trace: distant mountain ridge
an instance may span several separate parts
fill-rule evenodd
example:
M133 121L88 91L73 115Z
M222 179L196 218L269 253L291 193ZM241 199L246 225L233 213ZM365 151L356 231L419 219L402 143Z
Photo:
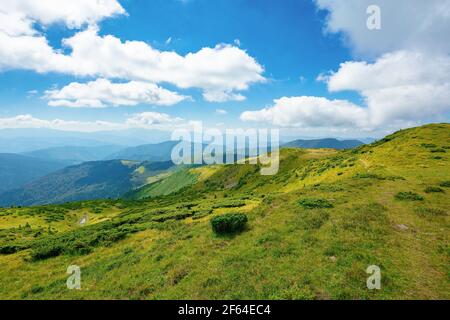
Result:
M366 144L358 140L340 140L333 138L328 138L324 139L304 140L301 139L296 140L286 143L282 145L283 147L302 148L307 148L311 149L318 148L318 149L322 148L342 150L343 149L350 149Z
M71 164L79 164L84 162L97 161L103 160L109 155L124 149L124 146L112 145L106 145L104 146L94 146L90 147L82 146L67 146L47 148L25 153L25 155L48 160L64 161Z
M6 207L14 205L28 206L60 203L84 200L112 198L117 198L134 188L139 187L146 184L148 178L170 169L174 165L169 162L158 163L118 160L87 162L82 164L68 167L45 176L14 190L11 190L0 194L0 206Z
M171 159L172 150L180 141L165 141L165 142L154 144L149 144L141 145L134 147L125 148L115 153L113 153L105 157L105 160L118 160L116 159L124 160L147 161L156 162L163 161L167 161Z
M36 179L67 166L67 163L60 161L54 161L44 160L33 157L23 155L2 153L0 155L0 193L9 190L17 188L22 185L30 182Z

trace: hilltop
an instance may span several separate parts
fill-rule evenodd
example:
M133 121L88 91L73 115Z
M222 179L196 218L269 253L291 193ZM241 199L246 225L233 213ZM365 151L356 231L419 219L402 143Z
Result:
M259 166L249 165L208 166L197 168L184 168L175 174L164 177L146 193L142 193L133 200L98 200L39 207L1 209L0 214L0 277L2 281L0 297L34 299L51 298L74 299L86 298L141 299L449 299L448 282L450 187L450 124L434 124L400 131L372 144L349 150L338 151L331 149L282 149L280 171L276 176L260 176ZM245 213L249 219L246 231L230 236L217 236L211 231L210 218L230 212ZM77 264L82 268L82 291L68 291L65 286L67 266ZM382 272L382 290L369 291L366 287L368 265L378 265ZM182 188L163 187L165 178L173 180L165 186L189 180ZM85 216L89 217L88 224L81 226L78 222Z

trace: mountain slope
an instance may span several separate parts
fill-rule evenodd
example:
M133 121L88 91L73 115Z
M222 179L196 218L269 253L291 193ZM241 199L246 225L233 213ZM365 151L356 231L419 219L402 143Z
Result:
M208 166L195 169L197 181L189 187L168 195L133 201L95 201L37 208L3 209L0 213L0 278L4 280L0 289L0 297L11 299L23 298L32 299L58 298L63 299L361 299L450 299L448 288L448 256L450 228L449 218L450 208L450 124L438 124L400 131L375 143L344 151L300 149L282 149L280 171L276 176L261 177L258 166L247 165ZM247 228L242 233L226 236L217 236L211 231L210 218L235 211L245 213L249 220ZM67 290L65 283L67 265L78 264L82 271L83 290ZM367 290L367 270L372 264L381 268L381 290ZM89 217L88 225L81 227L77 221L85 216Z
M38 178L65 167L67 163L60 161L54 161L44 160L28 156L13 154L0 154L0 193L9 190L16 188Z
M326 139L306 140L298 140L292 141L283 145L283 147L307 148L327 148L340 150L343 149L351 149L363 145L364 143L358 140L339 140L331 138Z
M59 161L63 161L72 164L77 164L85 162L96 161L102 160L109 155L125 148L121 146L110 145L106 146L87 147L79 146L70 146L56 147L44 149L37 150L30 152L24 154L30 156L37 158L48 160Z
M170 162L160 163L154 163L118 160L87 162L80 165L68 167L36 180L20 188L0 194L0 206L20 205L25 206L94 199L111 198L116 198L134 188L148 183L147 179L152 176L157 175L170 169L174 165Z

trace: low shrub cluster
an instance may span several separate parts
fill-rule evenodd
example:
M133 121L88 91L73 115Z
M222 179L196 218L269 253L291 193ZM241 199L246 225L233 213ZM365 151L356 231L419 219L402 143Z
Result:
M231 208L242 207L246 205L247 204L243 201L235 200L230 200L228 201L224 201L213 206L214 209L221 208Z
M439 208L429 208L419 207L415 209L415 212L421 217L429 217L444 216L448 215L446 211Z
M354 176L355 179L368 179L387 180L391 181L400 180L405 180L405 178L400 176L383 176L379 174L371 173L359 173Z
M227 214L215 217L211 220L211 224L213 231L217 234L231 234L243 231L248 221L247 215L240 213L230 213L232 214Z
M434 186L431 186L427 187L424 191L427 193L444 193L444 190L442 188Z
M301 206L307 209L326 208L333 208L333 204L329 201L325 199L319 198L307 198L299 200L299 203Z
M445 187L450 188L450 181L444 181L440 183L441 188L442 187Z
M424 197L416 193L409 191L407 192L401 192L397 193L395 197L397 200L406 201L423 201L424 199Z

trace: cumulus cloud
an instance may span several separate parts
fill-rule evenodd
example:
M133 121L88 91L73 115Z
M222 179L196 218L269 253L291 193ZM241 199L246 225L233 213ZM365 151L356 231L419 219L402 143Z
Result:
M71 0L16 0L12 1L8 0L0 0L0 31L12 36L27 35L32 35L37 32L33 29L33 23L38 23L45 26L55 23L63 23L69 28L80 28L86 24L93 25L106 18L122 14L126 12L117 0L104 0L100 1L84 0L79 0L75 1Z
M391 121L404 120L433 120L446 115L450 110L450 57L442 55L434 56L418 52L400 51L386 54L371 64L366 62L347 62L342 64L337 72L332 73L325 79L331 92L350 90L357 91L364 99L367 105L372 125L377 126L385 124Z
M349 61L342 64L338 70L327 75L320 75L319 80L326 82L330 92L349 91L357 91L365 101L364 106L359 106L344 100L332 100L316 97L294 97L275 100L274 106L255 111L244 112L241 116L241 120L266 122L283 127L315 128L319 127L330 128L347 127L371 130L392 126L394 124L399 126L420 124L426 121L446 121L450 112L450 57L439 55L432 57L423 53L404 51L400 51L383 55L373 63Z
M118 130L124 130L132 128L151 129L166 131L170 131L181 128L191 128L197 123L194 121L187 121L181 118L171 116L165 113L151 112L145 112L132 115L123 122L93 121L76 121L56 119L49 120L36 118L31 115L20 115L8 118L0 118L0 129L35 128L44 128L65 131L92 132Z
M326 23L326 31L333 33L342 33L344 39L352 48L357 55L365 55L374 56L388 52L400 50L427 51L446 53L450 52L450 43L448 39L448 32L450 28L450 1L446 0L393 0L347 0L343 1L327 0L314 0L319 9L327 10L329 14ZM381 30L369 30L366 25L368 17L367 11L368 5L378 5L381 10Z
M331 100L322 97L303 96L299 97L284 97L280 99L274 100L274 105L257 111L247 111L241 114L241 120L248 121L263 122L282 127L299 127L303 128L318 127L326 128L331 127L346 127L350 126L363 128L368 125L367 113L365 109L345 100Z
M175 104L189 98L174 92L170 91L151 83L135 81L124 83L113 83L106 79L99 79L86 83L79 83L75 82L68 85L59 90L49 90L45 92L45 98L49 100L49 106L79 107L85 107L100 108L110 106L132 106L140 104L158 105L167 106Z
M20 69L31 70L41 73L55 72L84 77L94 77L149 82L157 84L170 83L182 89L199 88L203 90L204 97L207 101L220 102L231 100L241 101L246 98L238 92L247 90L251 84L266 81L263 76L264 68L244 50L232 45L221 44L211 48L207 47L183 56L171 51L161 51L142 41L124 41L112 35L101 36L96 22L108 17L126 13L116 0L102 1L66 1L48 0L38 1L26 0L12 1L0 0L0 5L5 6L0 11L0 70ZM46 26L60 21L70 28L84 28L71 37L62 40L62 44L67 54L50 46L44 35L33 29L33 24L37 23ZM71 104L76 106L80 104L76 102ZM85 101L92 100L86 97Z

